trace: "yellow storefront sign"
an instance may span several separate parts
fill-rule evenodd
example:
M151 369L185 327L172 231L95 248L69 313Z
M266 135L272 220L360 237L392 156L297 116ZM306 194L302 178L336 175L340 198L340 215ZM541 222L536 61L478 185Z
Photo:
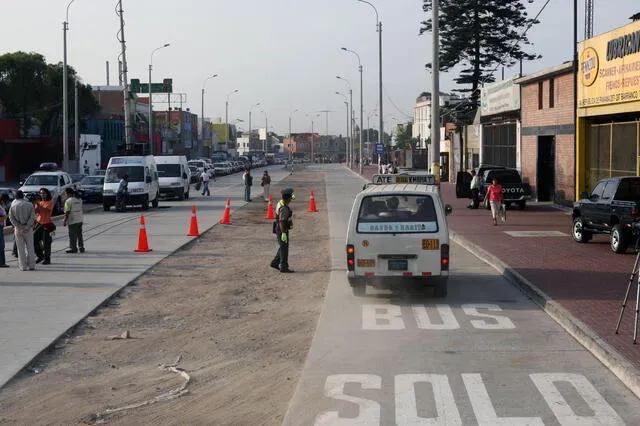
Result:
M630 102L640 101L640 21L638 21L579 43L578 92L578 108L585 108Z

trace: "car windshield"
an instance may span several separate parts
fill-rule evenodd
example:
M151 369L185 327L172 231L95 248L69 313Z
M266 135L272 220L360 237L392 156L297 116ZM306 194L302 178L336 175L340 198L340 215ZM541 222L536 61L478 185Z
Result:
M125 174L128 175L128 182L142 182L144 179L144 170L142 166L122 166L118 167L110 167L107 171L105 182L110 183L118 183L122 178Z
M620 182L620 184L616 193L615 199L625 201L640 201L640 179L625 179Z
M26 186L57 186L58 182L58 175L30 175L26 180L24 184Z
M86 176L81 180L80 184L83 185L102 185L104 182L104 177L96 176Z
M181 173L180 174L181 168L179 164L158 164L157 166L159 177L180 177Z
M388 194L389 195L370 196L363 198L358 216L357 233L426 233L438 231L438 222L434 202L431 196Z

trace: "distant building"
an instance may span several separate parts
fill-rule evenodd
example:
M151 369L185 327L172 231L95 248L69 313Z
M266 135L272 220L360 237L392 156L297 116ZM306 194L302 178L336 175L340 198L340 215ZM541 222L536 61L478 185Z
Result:
M431 129L432 97L430 92L424 92L416 99L416 103L414 110L412 133L414 138L418 139L418 143L417 148L426 148L427 142L431 137ZM455 104L463 101L464 99L454 94L440 93L439 102L441 107L446 105Z

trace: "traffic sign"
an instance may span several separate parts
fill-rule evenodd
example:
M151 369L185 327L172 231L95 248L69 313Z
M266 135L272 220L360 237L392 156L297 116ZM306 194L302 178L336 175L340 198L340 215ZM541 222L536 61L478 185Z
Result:
M162 83L152 83L151 89L153 93L172 93L172 79L164 79ZM130 89L132 93L149 93L149 87L148 83L141 83L139 79L131 79Z
M384 144L382 143L376 143L375 146L375 153L378 154L384 154Z

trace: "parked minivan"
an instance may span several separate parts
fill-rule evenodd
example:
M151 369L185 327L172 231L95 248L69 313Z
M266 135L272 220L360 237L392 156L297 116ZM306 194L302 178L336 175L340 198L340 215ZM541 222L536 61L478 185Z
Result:
M188 199L189 197L191 175L186 156L170 155L165 156L155 156L159 179L160 196L177 198L180 200Z
M103 190L103 207L105 211L109 210L111 206L115 205L117 191L120 182L124 175L128 175L128 187L129 197L126 205L140 205L144 211L148 208L150 201L155 209L158 207L159 195L160 191L159 186L159 179L155 160L153 156L148 155L146 156L132 156L112 157L109 161L107 168Z

